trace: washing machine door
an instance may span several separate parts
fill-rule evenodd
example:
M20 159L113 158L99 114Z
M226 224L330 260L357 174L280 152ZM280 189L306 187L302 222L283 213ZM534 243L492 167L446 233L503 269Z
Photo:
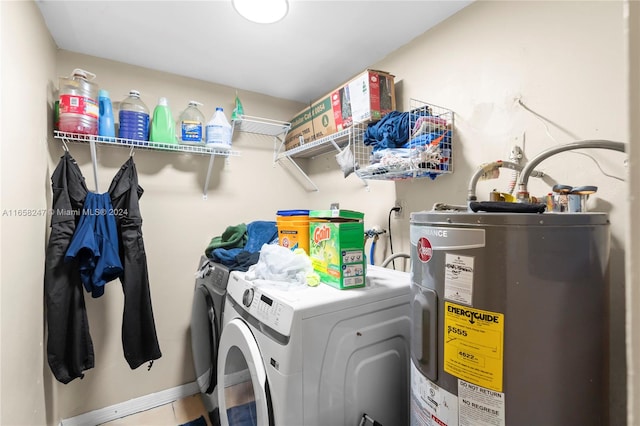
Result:
M265 426L274 424L272 407L265 367L258 345L250 328L242 319L236 318L225 324L220 341L218 364L218 398L221 423L224 426Z
M217 311L214 302L214 296L206 285L200 284L195 289L192 309L191 330L191 336L192 350L196 379L200 389L203 394L211 394L214 390L217 382L216 378L217 370L217 351L219 336L218 324L219 322L218 316L222 313Z

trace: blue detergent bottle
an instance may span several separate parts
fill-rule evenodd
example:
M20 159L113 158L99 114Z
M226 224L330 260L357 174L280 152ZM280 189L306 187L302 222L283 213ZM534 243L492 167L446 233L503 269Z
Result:
M99 111L98 130L98 135L102 137L111 138L115 138L115 125L112 104L107 90L101 89L100 88L98 96Z
M136 90L131 90L128 97L123 100L120 105L119 118L119 137L125 139L149 141L149 131L150 117L149 110L145 103L140 99L140 93Z

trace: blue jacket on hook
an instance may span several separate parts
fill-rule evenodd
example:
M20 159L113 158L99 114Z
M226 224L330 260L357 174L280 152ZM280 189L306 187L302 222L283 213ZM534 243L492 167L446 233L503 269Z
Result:
M123 271L119 255L119 244L116 223L109 193L99 194L89 192L86 197L79 223L77 227L65 256L65 263L77 258L82 282L87 292L91 292L92 297L96 298L104 295L104 285L108 282L120 277Z

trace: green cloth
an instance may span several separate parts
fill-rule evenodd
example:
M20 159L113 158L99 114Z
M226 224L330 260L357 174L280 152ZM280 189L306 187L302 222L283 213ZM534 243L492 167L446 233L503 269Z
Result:
M221 236L214 237L206 248L205 253L209 258L211 253L215 249L220 248L224 248L228 249L233 248L243 248L246 244L248 240L247 225L243 223L236 225L227 227Z

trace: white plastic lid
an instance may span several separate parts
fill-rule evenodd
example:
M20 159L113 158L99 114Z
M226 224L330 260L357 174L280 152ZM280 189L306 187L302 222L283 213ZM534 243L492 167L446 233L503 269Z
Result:
M81 69L75 69L71 72L73 77L78 77L82 78L86 80L93 80L96 76L96 75L88 71Z
M168 101L166 97L160 97L158 103L158 105L163 106L168 106Z
M131 91L130 89L129 96L138 97L139 99L140 95L139 91L132 89Z
M190 101L189 101L188 105L191 106L195 106L195 107L203 105L203 104L197 101L192 100Z

